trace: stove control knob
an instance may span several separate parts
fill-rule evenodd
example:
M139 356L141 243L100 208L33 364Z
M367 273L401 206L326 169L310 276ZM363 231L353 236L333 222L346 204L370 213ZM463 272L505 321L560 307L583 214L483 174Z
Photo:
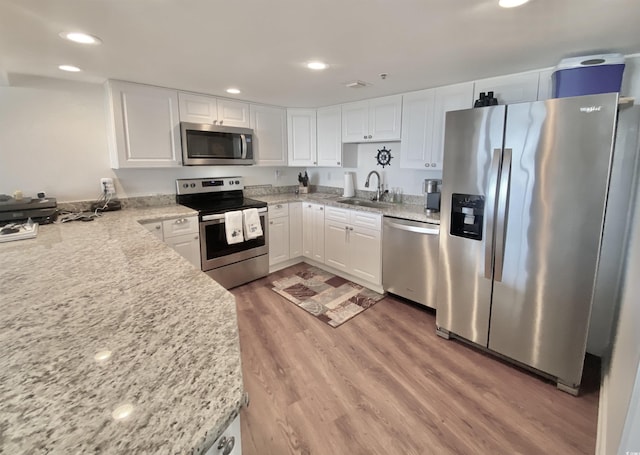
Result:
M237 179L235 182L236 185L240 184L240 183Z
M189 184L185 183L183 185L184 188L188 188L189 186Z
M197 187L196 186L196 184L195 183L191 183L190 187L191 186L193 188Z
M230 180L232 181L229 181L229 184L232 185L234 184L234 181Z

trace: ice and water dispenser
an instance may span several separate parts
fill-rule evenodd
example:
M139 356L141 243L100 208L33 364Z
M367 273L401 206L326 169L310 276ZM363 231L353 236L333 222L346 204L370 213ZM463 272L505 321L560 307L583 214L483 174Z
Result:
M458 194L452 194L451 209L451 219L450 234L452 235L475 240L482 240L485 197L480 195Z

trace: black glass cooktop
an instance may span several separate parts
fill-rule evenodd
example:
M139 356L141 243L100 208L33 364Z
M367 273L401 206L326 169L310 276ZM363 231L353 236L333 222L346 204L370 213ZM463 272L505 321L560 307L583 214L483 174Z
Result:
M202 215L215 214L235 210L242 210L250 208L260 208L268 206L266 202L256 200L240 196L236 197L215 198L207 197L193 197L178 199L178 203L198 211Z

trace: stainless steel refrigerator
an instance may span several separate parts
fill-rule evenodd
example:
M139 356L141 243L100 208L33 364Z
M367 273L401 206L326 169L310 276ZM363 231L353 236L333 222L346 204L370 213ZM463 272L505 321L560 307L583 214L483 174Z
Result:
M559 389L576 394L580 384L592 309L596 305L602 305L610 310L605 317L613 318L612 302L617 298L637 162L639 111L637 107L620 107L617 94L605 94L447 112L444 155L436 322L439 336L463 338L519 364L556 379Z

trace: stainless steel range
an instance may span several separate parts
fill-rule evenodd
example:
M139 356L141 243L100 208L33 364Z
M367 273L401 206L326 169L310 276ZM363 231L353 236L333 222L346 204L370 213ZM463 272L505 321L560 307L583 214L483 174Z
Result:
M226 288L229 289L267 275L269 267L268 248L268 212L267 203L243 197L244 182L242 177L225 177L221 178L176 179L176 202L198 211L199 215L201 262L202 270ZM263 235L257 238L233 244L227 243L225 220L225 212L245 210L251 208L257 208Z

